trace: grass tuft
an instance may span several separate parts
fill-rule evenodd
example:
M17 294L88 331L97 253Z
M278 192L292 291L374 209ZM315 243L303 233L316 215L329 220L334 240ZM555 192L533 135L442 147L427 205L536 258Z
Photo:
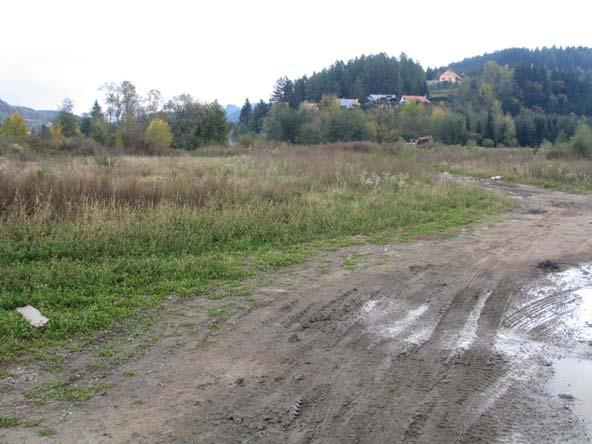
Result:
M25 397L33 400L38 403L45 403L49 400L65 401L70 402L81 402L89 400L98 393L113 387L113 382L106 382L75 386L66 381L54 381L45 383L25 391Z
M19 425L20 424L20 420L16 417L12 416L4 416L0 417L0 428L4 428L15 427Z

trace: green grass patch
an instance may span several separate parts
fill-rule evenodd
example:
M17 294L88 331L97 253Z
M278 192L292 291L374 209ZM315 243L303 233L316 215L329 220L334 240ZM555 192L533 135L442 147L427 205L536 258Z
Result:
M29 428L36 427L40 425L44 420L45 419L28 419L30 420L26 420L23 424L24 427Z
M0 417L0 428L6 428L15 427L19 425L20 424L20 420L16 417L12 416L4 416Z
M82 402L90 399L98 393L106 390L112 387L113 383L108 381L104 382L76 386L66 381L54 381L41 384L40 386L29 389L25 391L25 397L39 403L45 403L50 400L73 402Z
M41 429L38 431L38 435L42 437L50 437L56 435L57 432L55 430L47 428L43 429Z
M370 253L352 253L343 263L343 267L349 270L354 270L358 268L368 257Z
M3 379L8 378L14 376L12 373L4 369L0 368L0 379Z
M9 393L15 390L15 389L13 386L9 385L0 385L0 395L3 394Z

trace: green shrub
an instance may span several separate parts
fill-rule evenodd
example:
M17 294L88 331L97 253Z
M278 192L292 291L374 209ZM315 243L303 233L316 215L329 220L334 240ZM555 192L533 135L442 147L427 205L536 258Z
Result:
M570 143L571 149L576 155L589 158L592 157L592 130L587 124L582 124L578 129L575 134L572 138Z
M482 147L489 148L495 147L495 142L492 140L488 138L484 138L482 142Z
M170 149L173 137L170 127L166 121L157 118L151 121L145 132L144 139L145 143L147 144L151 151L157 154L162 154L166 152Z
M250 148L254 146L255 142L255 140L252 134L246 133L245 134L241 134L238 138L238 142L241 147Z

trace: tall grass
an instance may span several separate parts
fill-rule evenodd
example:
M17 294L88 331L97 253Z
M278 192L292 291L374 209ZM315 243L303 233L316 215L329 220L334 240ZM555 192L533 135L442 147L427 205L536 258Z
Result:
M592 161L582 158L572 157L565 155L555 158L549 158L548 153L534 153L532 149L520 148L498 148L492 149L457 147L443 147L417 154L423 159L434 164L438 169L480 177L503 176L504 180L529 184L545 187L584 192L592 192Z
M315 147L293 147L242 154L231 157L119 157L106 162L88 158L72 158L66 161L4 162L0 168L0 358L6 358L31 345L53 343L113 326L118 320L146 307L158 306L171 293L184 296L207 295L218 285L231 285L264 270L302 260L313 241L338 239L361 234L435 231L470 223L483 215L505 208L506 202L498 196L458 184L433 182L426 161L397 149L379 151L367 144ZM43 330L33 331L12 309L27 303L37 307L52 320Z

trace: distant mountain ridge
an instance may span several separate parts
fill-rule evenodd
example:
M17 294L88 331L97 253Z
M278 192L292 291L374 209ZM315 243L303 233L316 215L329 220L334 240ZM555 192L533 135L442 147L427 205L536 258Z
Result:
M10 115L14 113L22 114L30 128L39 127L44 124L50 123L57 117L58 111L48 110L35 110L31 108L20 106L14 106L5 102L0 99L0 122L5 120Z
M227 116L227 121L232 122L238 122L239 120L240 113L241 109L240 107L233 104L230 104L226 105L225 109Z

